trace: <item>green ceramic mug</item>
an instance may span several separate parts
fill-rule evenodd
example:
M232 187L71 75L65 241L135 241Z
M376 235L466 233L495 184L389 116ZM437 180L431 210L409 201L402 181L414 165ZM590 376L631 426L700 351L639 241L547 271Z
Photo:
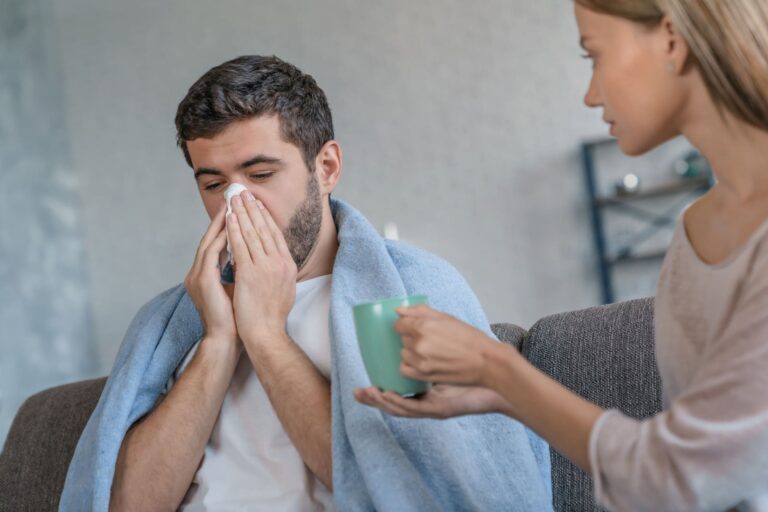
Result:
M358 341L363 361L372 384L385 391L393 391L405 397L415 396L430 390L430 383L408 378L401 375L400 371L402 343L400 336L393 330L393 324L398 317L395 308L428 303L425 295L416 295L407 297L386 299L355 306L353 311Z

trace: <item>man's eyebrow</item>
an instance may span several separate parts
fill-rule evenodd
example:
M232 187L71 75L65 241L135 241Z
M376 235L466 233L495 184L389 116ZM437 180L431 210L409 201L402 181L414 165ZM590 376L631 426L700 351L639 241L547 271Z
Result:
M280 164L283 162L278 158L260 154L244 162L239 165L239 169L245 169L254 165L267 163L268 164Z
M267 155L260 154L240 164L238 168L242 170L255 165L267 163L268 164L283 164L282 160L276 157L267 156ZM223 176L225 174L221 171L213 168L200 168L195 171L194 176L196 180L203 175Z
M205 175L210 175L221 176L224 174L220 171L215 169L209 168L200 168L196 170L194 174L194 178L197 180L200 176Z

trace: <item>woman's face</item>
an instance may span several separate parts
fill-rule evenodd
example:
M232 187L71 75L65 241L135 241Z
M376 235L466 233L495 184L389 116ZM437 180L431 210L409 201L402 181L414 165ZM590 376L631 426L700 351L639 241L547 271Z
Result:
M603 107L603 119L610 124L610 133L616 137L623 152L629 155L643 154L680 133L681 118L686 102L686 90L680 67L684 65L685 59L681 57L681 41L670 32L670 26L666 21L655 27L650 27L618 17L595 12L575 3L575 14L581 37L581 43L593 65L592 78L584 101L589 107Z

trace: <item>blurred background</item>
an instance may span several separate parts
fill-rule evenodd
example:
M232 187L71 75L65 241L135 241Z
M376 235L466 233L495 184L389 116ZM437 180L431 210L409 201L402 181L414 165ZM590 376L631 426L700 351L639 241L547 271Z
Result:
M681 139L638 159L624 158L606 134L600 111L587 109L582 101L590 75L589 62L582 60L570 0L488 0L477 4L456 0L323 1L185 0L0 0L0 374L0 443L23 399L53 385L107 374L127 326L139 307L159 292L182 281L207 222L191 172L175 144L174 113L187 88L210 67L242 54L275 54L314 76L329 98L344 159L344 175L336 195L359 207L380 230L394 224L400 239L438 254L457 266L476 291L492 322L511 322L527 327L547 314L653 294L661 258L680 208L707 186L704 165Z

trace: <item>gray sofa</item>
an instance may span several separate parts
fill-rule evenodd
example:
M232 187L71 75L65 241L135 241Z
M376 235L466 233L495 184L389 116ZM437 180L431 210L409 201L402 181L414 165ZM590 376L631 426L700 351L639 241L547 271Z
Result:
M653 308L651 298L554 315L540 320L528 331L510 324L496 324L492 327L500 339L516 345L533 364L579 394L604 407L618 408L637 418L649 417L661 409L660 382L655 363L653 347ZM52 388L30 397L19 409L0 455L0 511L41 511L56 510L68 465L79 436L100 395L105 379L94 379ZM558 454L552 451L554 507L558 511L582 511L597 510L592 499L592 483L588 476Z

